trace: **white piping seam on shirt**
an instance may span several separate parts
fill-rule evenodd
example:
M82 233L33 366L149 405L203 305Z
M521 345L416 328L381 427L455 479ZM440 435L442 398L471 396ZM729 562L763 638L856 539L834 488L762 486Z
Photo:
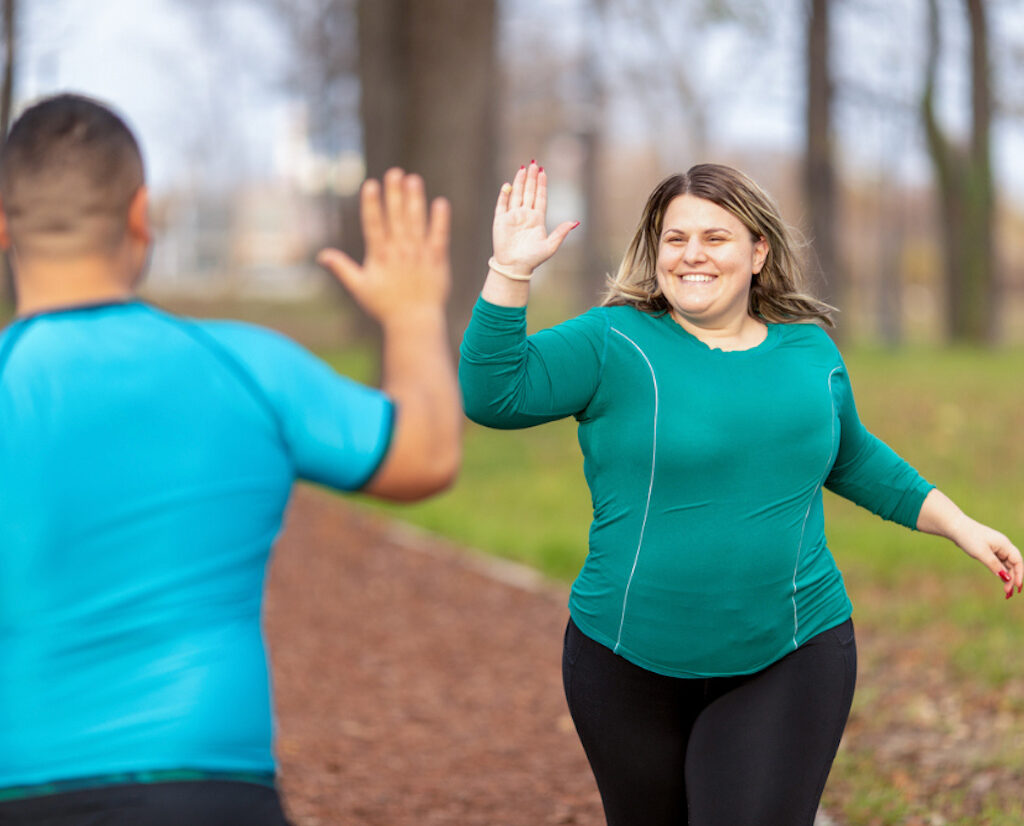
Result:
M797 591L796 581L803 544L807 521L814 502L828 475L833 456L836 451L835 436L835 422L836 410L835 401L831 388L832 376L842 368L836 367L829 373L827 383L831 406L831 426L830 449L825 468L824 475L812 494L803 520L794 568L792 583L792 596L794 624L794 629L792 642L794 651L797 647L797 635L799 626L796 597Z
M658 413L658 388L655 371L649 359L641 347L618 329L611 327L611 331L616 333L630 343L640 354L646 363L651 373L654 392L654 419L652 433L652 451L651 470L648 493L637 547L630 575L625 588L617 638L612 652L617 652L620 647L629 592L636 569L645 533L652 494L655 469L656 448Z

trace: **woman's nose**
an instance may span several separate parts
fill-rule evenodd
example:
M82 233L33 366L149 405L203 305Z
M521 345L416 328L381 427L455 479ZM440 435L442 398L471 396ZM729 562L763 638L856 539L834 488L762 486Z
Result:
M704 245L700 239L696 237L691 237L687 242L683 252L683 261L700 261L705 259L706 255Z

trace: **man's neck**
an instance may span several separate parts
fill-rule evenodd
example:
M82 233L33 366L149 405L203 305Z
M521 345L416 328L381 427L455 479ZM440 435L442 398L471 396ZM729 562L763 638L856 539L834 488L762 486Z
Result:
M117 258L102 256L19 261L16 265L17 300L16 311L19 317L66 307L128 300L134 297L134 279Z

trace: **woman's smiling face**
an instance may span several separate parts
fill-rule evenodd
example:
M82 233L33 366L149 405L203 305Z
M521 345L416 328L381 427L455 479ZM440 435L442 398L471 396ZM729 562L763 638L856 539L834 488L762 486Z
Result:
M765 239L753 239L750 232L736 216L711 201L687 194L672 199L665 213L658 249L657 282L676 320L705 328L722 328L742 323L748 312L752 275L762 269L769 247Z

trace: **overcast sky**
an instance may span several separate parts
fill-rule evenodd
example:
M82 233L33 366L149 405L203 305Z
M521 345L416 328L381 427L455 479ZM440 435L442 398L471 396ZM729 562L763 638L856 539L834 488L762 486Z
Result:
M279 84L285 65L283 43L263 16L234 9L225 26L204 26L203 0L33 0L20 6L27 11L21 31L21 73L16 82L21 102L64 89L93 95L115 106L140 136L151 182L158 188L183 180L198 160L223 162L233 171L243 170L255 175L272 173L274 144L280 141L288 104Z

